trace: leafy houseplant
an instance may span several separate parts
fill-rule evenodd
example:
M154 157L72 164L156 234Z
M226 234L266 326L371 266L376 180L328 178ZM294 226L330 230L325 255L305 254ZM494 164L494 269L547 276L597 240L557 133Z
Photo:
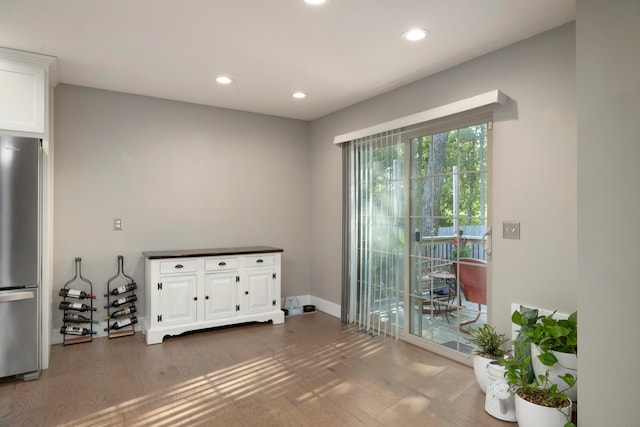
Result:
M549 372L535 377L533 382L530 382L527 373L527 366L530 362L530 356L520 357L518 354L511 358L503 358L499 359L499 363L506 368L505 378L510 386L515 389L516 393L527 400L542 406L561 408L569 406L570 402L563 390L560 390L557 384L552 384L549 380ZM566 384L570 387L574 385L573 377L569 374L562 378Z
M577 377L577 312L572 313L567 319L558 319L554 317L555 313L545 316L538 316L535 324L530 324L530 319L523 319L521 312L515 311L512 317L512 321L519 326L524 324L528 327L521 331L525 342L531 345L531 358L533 370L536 376L542 375L546 372L551 373L547 380L560 386L565 385L557 379L562 375L571 373L575 381ZM570 389L566 390L568 397L575 401L577 397L576 389L573 385Z
M531 328L527 332L527 341L538 345L541 351L539 358L545 365L550 366L558 362L557 358L550 352L555 351L564 353L577 354L577 311L570 315L568 319L556 319L551 315L539 317L539 321ZM517 310L514 314L514 323L520 324L520 320L517 317L516 313L520 314Z
M488 324L485 324L478 328L468 328L468 333L473 337L466 339L477 347L473 349L471 354L477 354L496 360L500 357L504 357L506 353L501 347L510 340L503 334L499 334L496 332L494 327Z
M553 410L553 414L558 421L563 423L564 427L576 427L571 420L571 410L572 402L566 395L565 390L561 390L558 385L549 381L549 371L534 378L533 382L529 381L528 368L531 362L531 356L525 356L516 353L513 358L500 358L499 363L506 368L505 379L515 393L517 397L538 407L543 411ZM551 425L547 422L543 422L532 416L522 416L521 405L516 399L516 416L520 427L525 427L527 422L531 422L531 426ZM575 384L572 374L567 374L560 377L566 384L568 389Z
M554 366L557 362L557 358L552 352L556 348L577 349L577 333L574 335L572 330L577 323L577 314L573 314L565 321L553 319L553 315L549 316L538 316L537 310L522 308L521 311L515 311L512 316L512 321L521 327L514 344L514 355L510 358L500 358L499 363L506 368L505 378L516 395L516 414L520 426L525 427L529 421L531 426L550 425L563 425L567 427L576 427L571 421L571 410L572 402L566 394L567 390L575 386L575 377L569 373L565 373L558 376L562 382L552 381L551 374L548 369L539 374L533 374L531 348L531 343L538 344L541 354L537 358L547 366ZM541 417L550 417L543 421L531 415L521 416L522 411L531 409L539 412Z
M466 340L477 347L470 352L474 357L474 372L476 380L482 391L486 393L486 389L488 380L488 367L491 362L507 355L506 351L501 347L510 340L503 334L498 334L493 326L485 324L478 328L469 328L468 332L472 337Z
M471 246L467 245L467 241L464 239L453 238L452 242L453 242L451 253L451 259L455 261L460 258L465 258L470 256L471 252Z

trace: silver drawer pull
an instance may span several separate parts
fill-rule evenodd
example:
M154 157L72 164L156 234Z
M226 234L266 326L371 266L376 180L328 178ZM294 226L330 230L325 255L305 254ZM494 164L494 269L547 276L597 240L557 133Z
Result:
M217 265L220 266L226 266L226 262L221 262Z
M181 264L178 264L173 268L177 269L181 269L185 267Z

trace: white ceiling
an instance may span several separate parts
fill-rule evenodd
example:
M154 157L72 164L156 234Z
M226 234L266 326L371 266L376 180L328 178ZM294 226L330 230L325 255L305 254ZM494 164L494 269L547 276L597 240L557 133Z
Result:
M453 66L575 19L575 0L330 0L322 6L310 6L299 0L0 0L0 46L57 56L60 82L305 120L311 120ZM429 40L410 44L401 38L402 33L415 25L430 30ZM217 74L227 74L235 79L234 85L222 86L214 82ZM296 89L308 93L307 99L297 100L290 96Z

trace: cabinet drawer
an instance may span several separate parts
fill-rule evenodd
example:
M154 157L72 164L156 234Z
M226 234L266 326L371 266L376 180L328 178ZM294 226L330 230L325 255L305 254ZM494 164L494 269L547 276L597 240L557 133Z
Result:
M213 259L207 259L205 262L205 270L208 271L237 270L239 266L239 258L215 258Z
M174 273L178 273L195 272L197 269L197 260L176 260L174 261L165 261L160 263L160 273L163 274Z
M275 255L260 255L258 256L249 256L245 257L245 267L247 268L262 267L273 266L275 262Z

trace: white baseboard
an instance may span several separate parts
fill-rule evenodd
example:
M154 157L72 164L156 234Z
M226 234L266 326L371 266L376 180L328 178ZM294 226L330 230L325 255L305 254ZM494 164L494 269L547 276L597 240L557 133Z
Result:
M281 303L281 307L284 307L286 298L295 298L298 300L298 304L301 306L309 304L315 305L317 310L321 311L338 318L341 318L341 306L337 304L315 297L311 295L302 295L300 296L287 296L282 299Z
M311 304L315 305L317 309L335 317L341 318L341 306L337 304L318 298L319 297L310 296Z

